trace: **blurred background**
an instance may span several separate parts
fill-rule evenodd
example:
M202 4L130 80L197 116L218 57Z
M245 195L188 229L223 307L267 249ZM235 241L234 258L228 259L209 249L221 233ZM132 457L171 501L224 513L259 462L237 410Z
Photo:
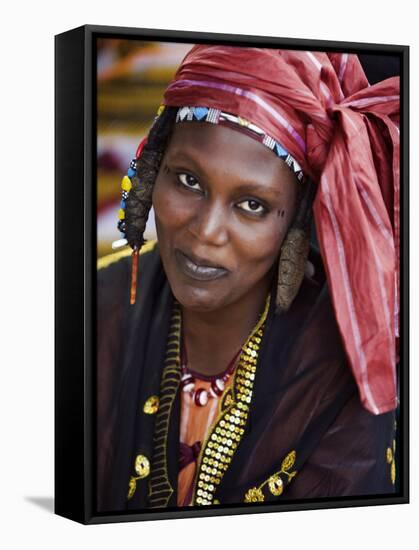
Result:
M98 40L97 47L97 252L98 258L113 251L111 247L112 242L119 239L121 235L117 228L118 212L121 195L120 183L135 155L138 145L143 137L147 134L162 100L164 91L174 75L180 63L193 44L174 43L103 38ZM146 240L155 238L154 214L151 210L145 234Z

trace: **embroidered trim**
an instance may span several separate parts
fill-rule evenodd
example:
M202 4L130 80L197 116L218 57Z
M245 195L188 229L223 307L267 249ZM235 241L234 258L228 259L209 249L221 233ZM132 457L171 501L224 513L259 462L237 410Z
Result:
M97 260L97 270L104 268L119 260L132 254L132 249L129 247L125 248L125 249L112 253L106 255L102 257ZM157 243L157 239L146 242L142 247L139 254L141 255L149 252L154 249Z
M192 501L192 505L209 505L214 504L214 494L231 462L243 435L250 407L251 399L257 364L259 347L262 340L264 326L267 316L271 298L269 294L264 310L258 322L243 346L238 365L234 372L232 384L228 393L221 401L218 415L203 444L197 460L197 474Z
M129 487L128 492L127 499L131 499L135 493L138 480L144 478L148 476L150 472L150 463L147 457L142 454L136 455L134 467L137 476L131 476L129 483Z
M386 451L386 456L387 462L390 466L390 476L391 482L394 486L396 479L396 467L395 458L396 444L396 440L394 439L393 438L392 447L388 447Z
M156 419L153 446L153 453L152 464L148 495L151 508L156 507L165 507L174 491L169 479L167 463L167 441L171 411L181 379L180 360L180 349L181 317L179 304L175 301L173 305L172 315L167 344L166 358L164 364L160 392L159 408L156 414Z
M294 466L296 459L296 451L292 450L285 458L282 462L280 470L272 475L257 487L253 487L246 492L244 499L244 503L261 502L265 501L265 496L263 489L267 486L271 495L276 496L281 496L286 485L288 485L297 473L297 469L291 472L288 471Z

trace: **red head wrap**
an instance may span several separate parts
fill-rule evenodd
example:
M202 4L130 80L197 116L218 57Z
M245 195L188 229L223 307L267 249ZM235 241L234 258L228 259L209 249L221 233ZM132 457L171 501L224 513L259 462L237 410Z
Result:
M318 187L313 207L317 234L336 317L350 364L365 408L377 415L397 407L396 356L396 340L398 336L399 258L399 77L393 77L370 86L356 55L229 46L196 45L186 55L164 95L164 104L174 106L206 106L234 114L249 120L275 139L293 156Z

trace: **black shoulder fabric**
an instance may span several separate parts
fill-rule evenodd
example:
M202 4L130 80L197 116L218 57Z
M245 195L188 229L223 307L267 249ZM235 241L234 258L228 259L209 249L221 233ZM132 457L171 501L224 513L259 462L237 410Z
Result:
M395 450L396 434L395 411L379 415L373 415L362 407L358 396L356 392L341 408L341 410L324 434L287 493L285 499L357 496L390 494L397 491L397 479Z
M130 257L122 259L98 271L98 332L97 369L98 391L97 447L98 463L98 496L97 500L98 512L126 510L130 472L135 473L132 459L136 444L137 419L143 417L139 413L143 398L158 393L172 298L162 267L157 245L152 251L140 256L136 304L131 306L129 302ZM144 446L143 453L151 454L151 439L153 430L153 416L145 415L147 432L143 438Z
M392 55L382 56L384 55L364 54L357 54L362 65L368 80L371 85L391 77L400 75L400 57Z
M103 497L106 463L108 458L112 451L113 442L111 428L115 413L115 389L118 385L120 376L120 359L123 353L122 342L122 336L126 330L124 326L126 319L126 302L129 296L130 258L125 258L97 271L97 329L96 333L97 341L96 384L97 408L96 412L97 442L97 479L98 501L102 503Z

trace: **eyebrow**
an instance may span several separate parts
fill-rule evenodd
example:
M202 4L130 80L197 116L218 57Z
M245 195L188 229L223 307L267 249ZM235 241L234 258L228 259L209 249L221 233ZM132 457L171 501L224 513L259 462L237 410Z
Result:
M275 198L281 195L281 192L269 184L261 184L252 179L253 180L242 180L236 189L238 193L264 193L274 196ZM173 162L177 161L181 162L183 159L188 162L192 163L199 173L203 174L207 179L207 175L205 170L195 156L189 155L186 150L181 150L175 150L170 155L168 160Z

